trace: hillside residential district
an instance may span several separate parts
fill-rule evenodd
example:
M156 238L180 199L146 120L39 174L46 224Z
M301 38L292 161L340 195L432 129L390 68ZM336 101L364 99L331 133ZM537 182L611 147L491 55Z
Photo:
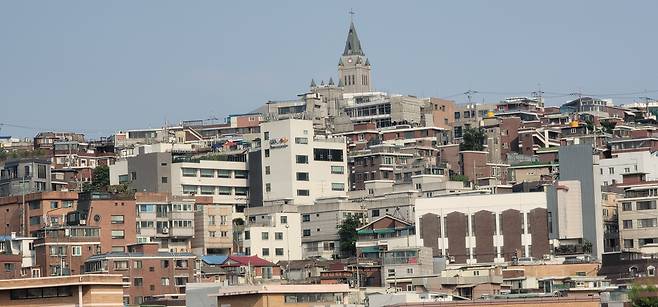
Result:
M0 222L0 303L4 306L510 306L629 306L634 299L657 300L658 234L658 102L647 99L619 106L609 99L575 93L565 96L561 106L545 106L542 90L492 103L470 102L462 103L440 98L424 98L376 91L371 83L371 65L352 21L338 65L338 78L311 82L308 91L288 101L269 101L252 112L227 116L226 120L193 120L151 129L120 130L107 138L91 140L76 132L40 131L33 139L0 137Z

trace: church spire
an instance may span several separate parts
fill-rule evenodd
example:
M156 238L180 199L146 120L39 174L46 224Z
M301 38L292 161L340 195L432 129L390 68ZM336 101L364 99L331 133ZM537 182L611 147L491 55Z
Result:
M350 22L350 28L348 34L346 43L343 55L344 56L356 55L365 56L363 51L353 22Z

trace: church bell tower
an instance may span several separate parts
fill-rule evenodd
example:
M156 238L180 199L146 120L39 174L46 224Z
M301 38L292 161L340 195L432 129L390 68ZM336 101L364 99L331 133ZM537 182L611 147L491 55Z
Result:
M354 93L371 92L372 90L371 79L371 66L368 59L363 52L353 21L351 21L346 43L344 51L338 63L339 83L344 89L344 93Z

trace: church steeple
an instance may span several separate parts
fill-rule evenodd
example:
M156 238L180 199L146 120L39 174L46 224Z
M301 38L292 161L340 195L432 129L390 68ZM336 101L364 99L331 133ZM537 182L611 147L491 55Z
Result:
M356 55L365 56L363 51L353 22L350 22L350 28L348 34L346 43L343 55L344 56Z
M371 65L363 50L355 28L354 22L350 19L350 25L344 50L338 64L339 81L338 84L343 87L345 93L359 93L372 91L371 78ZM355 13L350 10L352 16Z

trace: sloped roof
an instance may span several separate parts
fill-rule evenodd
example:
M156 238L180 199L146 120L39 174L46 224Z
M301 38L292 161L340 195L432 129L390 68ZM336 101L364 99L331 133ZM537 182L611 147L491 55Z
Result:
M202 261L207 264L212 265L220 265L224 264L229 257L225 255L205 255L203 256L202 257Z
M343 54L343 56L356 55L365 56L365 55L361 47L360 41L357 35L355 27L353 22L351 22L345 47Z
M275 266L275 264L271 262L261 258L257 256L242 256L232 255L227 257L229 258L225 261L224 266L238 266L249 265L257 267L270 266Z

